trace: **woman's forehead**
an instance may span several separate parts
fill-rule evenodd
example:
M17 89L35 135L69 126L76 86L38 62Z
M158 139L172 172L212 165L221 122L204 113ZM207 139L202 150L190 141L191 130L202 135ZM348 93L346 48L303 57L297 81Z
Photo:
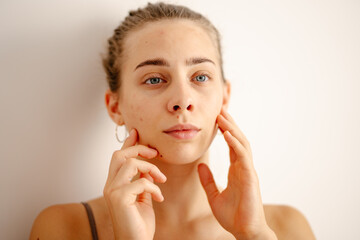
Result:
M124 55L124 59L128 64L132 65L141 60L159 58L159 57L167 59L171 62L171 59L181 61L195 57L206 57L218 63L218 52L215 41L212 40L208 32L196 22L189 20L162 20L160 21L147 23L137 30L130 33L126 38L123 45Z

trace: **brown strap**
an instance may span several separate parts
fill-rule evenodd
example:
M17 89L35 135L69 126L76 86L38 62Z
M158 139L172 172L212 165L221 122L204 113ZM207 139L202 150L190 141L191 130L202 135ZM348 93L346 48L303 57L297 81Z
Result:
M98 240L98 236L97 232L96 227L94 216L91 208L88 203L85 202L81 202L84 206L86 210L88 217L91 229L92 235L93 240Z

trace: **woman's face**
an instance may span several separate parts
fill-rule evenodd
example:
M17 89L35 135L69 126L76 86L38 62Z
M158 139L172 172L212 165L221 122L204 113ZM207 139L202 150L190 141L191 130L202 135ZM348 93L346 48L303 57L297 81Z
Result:
M139 143L156 149L159 153L158 159L173 164L185 164L198 159L204 155L211 143L217 131L216 118L228 97L227 86L222 80L218 52L214 42L205 30L192 21L186 20L163 20L155 23L149 23L140 29L129 34L125 40L121 79L121 87L119 91L119 97L118 110L124 123L128 130L135 128L139 134Z

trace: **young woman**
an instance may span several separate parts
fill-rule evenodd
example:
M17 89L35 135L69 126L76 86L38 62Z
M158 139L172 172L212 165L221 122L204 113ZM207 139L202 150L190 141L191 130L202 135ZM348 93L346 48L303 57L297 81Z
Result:
M230 85L223 75L219 34L215 27L204 17L184 7L161 3L147 5L143 10L131 11L109 40L108 56L103 60L110 88L104 96L109 115L116 124L125 127L130 132L121 149L114 152L112 157L107 180L102 197L83 203L68 204L52 206L41 212L34 223L30 239L124 239L128 240L173 239L217 239L221 240L234 239L315 239L311 229L303 215L293 208L284 206L269 206L262 203L257 175L254 169L250 145L246 138L226 110L230 95ZM227 189L218 189L208 166L209 160L208 149L219 128L229 146L230 164Z

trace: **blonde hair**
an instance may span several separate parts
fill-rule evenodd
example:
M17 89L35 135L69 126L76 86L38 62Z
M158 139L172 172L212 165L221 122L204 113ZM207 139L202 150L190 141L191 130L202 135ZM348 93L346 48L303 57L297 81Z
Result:
M224 77L222 63L222 57L220 41L220 35L218 31L209 20L200 14L191 10L187 7L159 2L154 4L150 3L145 7L130 11L128 16L124 20L114 31L114 35L108 39L108 50L107 54L103 59L103 65L107 76L107 80L109 87L112 92L116 92L120 88L121 82L120 76L121 74L121 59L123 52L124 38L132 31L138 29L146 23L153 22L165 19L186 19L191 20L197 23L206 30L213 39L218 50L221 72L221 76L224 82Z

